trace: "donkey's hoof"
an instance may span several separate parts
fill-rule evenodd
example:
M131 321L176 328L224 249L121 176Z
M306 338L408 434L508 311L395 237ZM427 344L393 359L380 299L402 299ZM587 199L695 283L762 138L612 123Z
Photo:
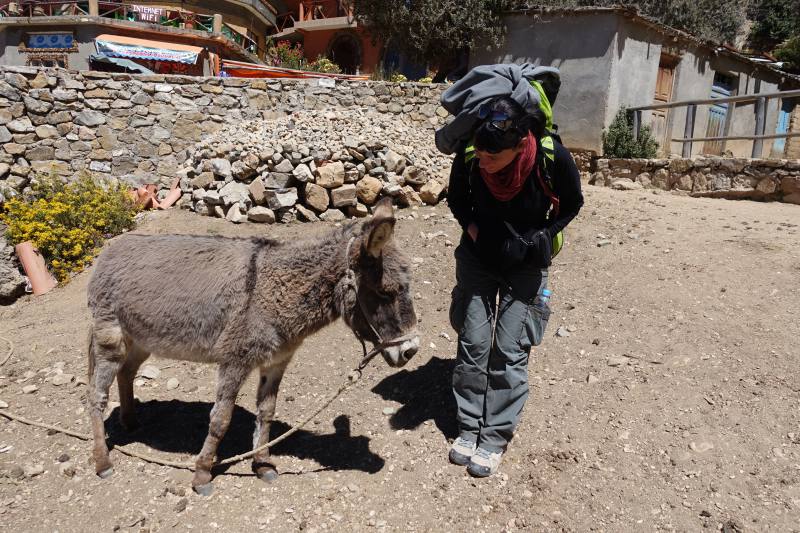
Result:
M113 467L109 467L97 472L97 476L101 478L102 479L106 479L110 477L114 472Z
M207 497L212 495L214 489L212 483L208 483L201 485L193 486L193 489L198 495Z
M277 471L273 467L268 469L264 469L256 474L258 478L262 481L269 483L274 481L278 479L279 475Z

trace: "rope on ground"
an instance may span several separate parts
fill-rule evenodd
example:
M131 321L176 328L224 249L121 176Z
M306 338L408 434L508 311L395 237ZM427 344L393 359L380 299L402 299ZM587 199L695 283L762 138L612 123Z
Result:
M346 380L333 395L311 414L298 424L274 439L248 452L223 460L214 466L219 466L237 463L254 456L258 453L279 443L301 429L311 421L350 387L357 382L361 375L360 370L349 373ZM120 445L113 448L125 455L147 462L180 469L195 471L195 463L189 462L173 461L136 452L125 446ZM0 416L30 426L38 427L68 435L86 441L92 440L92 436L49 424L32 421L12 413L5 409L0 409Z
M3 366L11 357L13 353L14 349L14 345L12 341L11 340L4 337L0 336L0 339L3 340L8 343L9 347L9 350L5 358L0 362L0 366Z

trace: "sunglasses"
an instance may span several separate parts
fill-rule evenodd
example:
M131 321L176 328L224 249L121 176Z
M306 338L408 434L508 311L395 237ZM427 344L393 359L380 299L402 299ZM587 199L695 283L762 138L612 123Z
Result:
M478 110L478 119L486 121L489 127L502 132L507 132L511 130L515 127L514 121L506 113L498 111L492 111L489 103L482 105Z

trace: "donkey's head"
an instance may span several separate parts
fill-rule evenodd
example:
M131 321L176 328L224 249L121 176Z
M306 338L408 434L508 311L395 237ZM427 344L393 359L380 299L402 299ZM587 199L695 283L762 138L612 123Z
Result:
M396 367L405 365L419 349L419 338L416 332L417 321L410 291L410 275L407 259L392 242L395 220L390 200L386 199L376 206L373 217L364 223L360 233L354 235L348 246L348 257L349 267L352 272L341 296L342 316L350 328L361 338L383 347L381 353L389 365Z

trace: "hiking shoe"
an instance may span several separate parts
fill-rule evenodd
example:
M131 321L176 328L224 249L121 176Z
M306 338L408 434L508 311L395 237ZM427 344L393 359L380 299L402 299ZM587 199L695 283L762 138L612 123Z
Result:
M478 446L476 451L472 456L467 466L467 470L470 475L477 477L487 477L496 473L499 468L502 458L503 452L492 452Z
M462 466L467 465L475 452L477 446L476 442L465 439L459 436L453 443L449 452L449 459L451 463Z

